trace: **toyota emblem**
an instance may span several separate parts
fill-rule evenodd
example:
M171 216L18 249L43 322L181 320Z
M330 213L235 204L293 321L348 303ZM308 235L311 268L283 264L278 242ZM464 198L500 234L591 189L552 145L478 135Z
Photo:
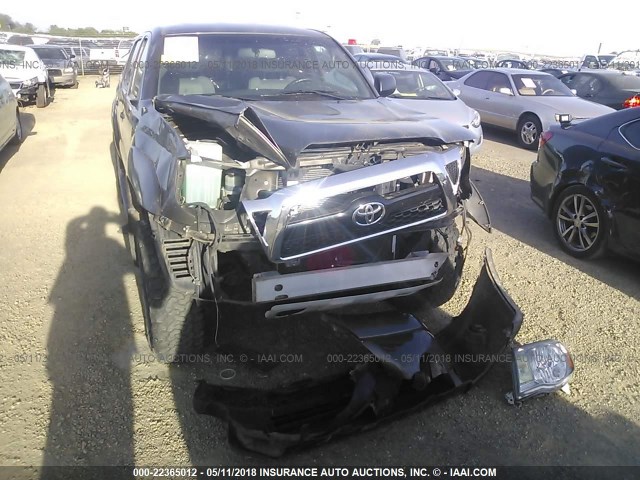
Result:
M353 213L352 217L355 224L362 226L372 225L377 223L385 216L385 209L384 205L378 202L372 202L358 206Z

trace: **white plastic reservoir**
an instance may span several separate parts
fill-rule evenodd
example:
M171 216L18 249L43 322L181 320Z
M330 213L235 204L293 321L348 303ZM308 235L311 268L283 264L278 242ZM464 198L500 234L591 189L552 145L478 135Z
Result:
M214 162L203 161L196 163L188 163L185 168L184 188L183 190L186 203L204 203L208 205L212 208L216 208L221 193L222 169L216 167Z

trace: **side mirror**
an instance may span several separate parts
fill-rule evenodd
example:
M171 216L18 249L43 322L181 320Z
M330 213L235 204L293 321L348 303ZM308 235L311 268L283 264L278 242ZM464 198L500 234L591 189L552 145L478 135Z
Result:
M396 81L394 76L390 74L386 73L376 73L374 76L374 86L380 95L381 96L386 97L394 93L396 89Z
M430 72L434 74L438 74L440 71L441 70L437 67L433 67L429 69Z
M498 89L498 93L499 93L510 96L514 96L514 95L510 88L506 87L502 87Z
M76 55L74 54L70 54L70 58L72 59L76 57Z

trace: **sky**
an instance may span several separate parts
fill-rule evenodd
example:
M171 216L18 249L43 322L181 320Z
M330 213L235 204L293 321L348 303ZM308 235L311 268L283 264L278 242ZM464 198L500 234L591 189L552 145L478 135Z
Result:
M43 30L53 23L61 27L95 27L99 29L119 29L126 27L139 32L157 25L191 22L243 22L291 25L325 30L342 43L353 37L360 43L368 43L376 37L385 46L479 49L487 49L564 56L576 56L596 52L602 42L602 53L640 48L640 38L634 25L625 28L623 14L630 4L617 0L610 0L600 8L597 1L588 3L551 0L525 0L520 2L493 0L442 2L375 2L368 3L331 0L309 3L291 0L245 0L238 2L183 0L177 4L165 2L144 3L127 0L107 0L104 4L88 3L79 8L75 5L63 2L52 8L49 0L29 0L29 9L19 2L6 2L0 10L22 23L30 22Z

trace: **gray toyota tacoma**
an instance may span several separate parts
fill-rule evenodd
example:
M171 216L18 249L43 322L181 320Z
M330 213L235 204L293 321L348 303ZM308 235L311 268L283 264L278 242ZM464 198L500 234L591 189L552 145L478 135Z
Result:
M447 301L456 291L462 272L465 254L460 237L469 216L489 231L489 218L479 194L469 179L471 131L415 111L387 97L396 90L394 77L380 72L374 76L360 69L343 46L322 32L290 28L215 24L160 27L137 37L118 86L112 112L117 177L122 209L128 213L129 237L135 248L147 338L158 358L171 363L204 347L205 305L232 305L237 311L258 312L266 323L284 315L294 322L312 311L352 333L382 363L363 365L336 388L320 383L298 392L304 411L294 409L295 398L289 390L261 397L259 393L201 384L195 394L195 410L227 418L234 436L246 447L276 456L291 446L321 440L359 426L368 404L382 418L403 388L413 392L405 407L439 398L443 394L469 388L493 362L455 363L430 362L426 353L482 354L485 359L508 348L519 328L522 316L498 281L489 253L466 310L436 336L408 312L355 316L338 313L346 307L401 299L435 307ZM256 399L265 413L256 424L255 405L247 399ZM270 418L277 413L280 419L293 417L281 424ZM309 406L309 397L318 403L318 411Z

